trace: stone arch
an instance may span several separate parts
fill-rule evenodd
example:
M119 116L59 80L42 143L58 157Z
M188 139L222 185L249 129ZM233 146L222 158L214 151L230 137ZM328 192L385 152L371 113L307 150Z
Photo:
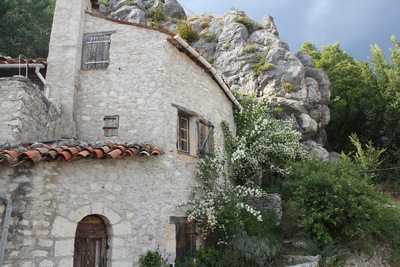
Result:
M74 245L74 267L96 266L103 267L107 267L111 266L111 252L112 244L111 246L112 236L112 228L109 220L104 216L96 214L92 214L85 217L77 223Z

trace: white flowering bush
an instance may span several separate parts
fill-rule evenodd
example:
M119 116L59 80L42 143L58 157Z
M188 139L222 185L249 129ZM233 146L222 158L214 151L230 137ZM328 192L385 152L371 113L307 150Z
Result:
M229 143L227 153L231 168L231 177L236 184L245 184L250 181L258 184L267 182L276 177L285 176L290 172L289 163L305 157L305 154L301 144L301 134L294 127L294 122L291 120L282 120L274 118L268 108L267 103L248 96L244 97L242 95L241 102L244 107L244 111L240 113L236 113L237 137L233 137L226 126L224 127L226 136Z
M217 187L212 191L208 191L188 203L189 208L187 212L188 220L197 224L205 238L212 234L217 236L220 243L229 243L232 238L239 233L248 231L248 226L251 225L253 226L259 224L260 228L265 221L275 220L274 215L258 209L249 203L255 200L261 200L266 197L266 193L256 186L233 186L229 184ZM267 218L264 216L270 216Z

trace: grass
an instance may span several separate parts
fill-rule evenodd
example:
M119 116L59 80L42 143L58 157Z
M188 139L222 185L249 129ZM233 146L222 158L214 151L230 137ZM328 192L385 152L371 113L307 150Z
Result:
M255 73L256 76L261 76L259 75L263 74L268 71L272 70L274 67L274 65L268 62L265 57L260 57L260 62L253 67L253 69Z
M210 43L212 42L216 42L217 40L217 35L215 33L211 32L207 32L201 35L201 36L205 41Z
M243 52L246 54L251 54L257 52L257 46L254 44L248 44L243 48Z
M199 36L197 32L193 30L192 26L191 25L188 21L180 21L177 26L177 31L180 36L187 41L187 42L192 43L198 40L199 38Z
M247 31L251 31L255 28L255 24L249 17L245 16L241 15L243 16L237 16L234 21L238 23L242 24L249 30Z
M295 90L295 86L291 83L287 81L284 81L282 86L283 86L284 91L287 93L293 93Z
M153 23L158 24L165 21L166 19L165 13L163 7L161 6L159 6L151 10L149 16Z

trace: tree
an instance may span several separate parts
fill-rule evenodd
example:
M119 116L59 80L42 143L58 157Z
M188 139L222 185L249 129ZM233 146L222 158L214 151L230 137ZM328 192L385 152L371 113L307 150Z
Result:
M48 51L48 45L50 36L54 6L55 0L37 0L33 1L29 0L2 0L0 3L0 54L8 56L16 57L21 54L27 57L47 57Z
M330 79L332 95L330 106L332 117L331 122L327 129L328 137L328 148L340 152L350 152L353 148L349 138L353 134L357 134L363 144L372 141L373 145L387 148L383 168L399 165L400 161L400 45L396 38L392 37L393 46L390 60L386 59L383 50L375 44L371 49L372 57L372 62L363 62L355 59L343 51L339 44L330 45L320 50L310 43L305 43L302 48L303 52L312 56L317 67L326 71ZM388 172L381 174L381 177L392 178L398 177L399 173Z
M322 51L318 51L313 45L307 43L303 45L302 51L312 56L315 62L316 67L323 69L327 72L331 82L332 99L330 104L332 120L327 129L328 135L328 148L335 151L350 151L352 147L348 137L355 132L360 138L362 142L366 142L371 139L376 140L379 134L379 129L382 128L382 115L383 101L372 72L368 64L354 59L349 55L343 51L339 44L336 44L325 47Z

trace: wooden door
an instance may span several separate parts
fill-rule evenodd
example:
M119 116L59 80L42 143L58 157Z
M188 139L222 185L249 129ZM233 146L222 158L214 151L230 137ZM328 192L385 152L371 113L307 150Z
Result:
M107 233L106 226L103 220L98 216L88 216L81 221L78 225L75 241L74 267L107 267Z

